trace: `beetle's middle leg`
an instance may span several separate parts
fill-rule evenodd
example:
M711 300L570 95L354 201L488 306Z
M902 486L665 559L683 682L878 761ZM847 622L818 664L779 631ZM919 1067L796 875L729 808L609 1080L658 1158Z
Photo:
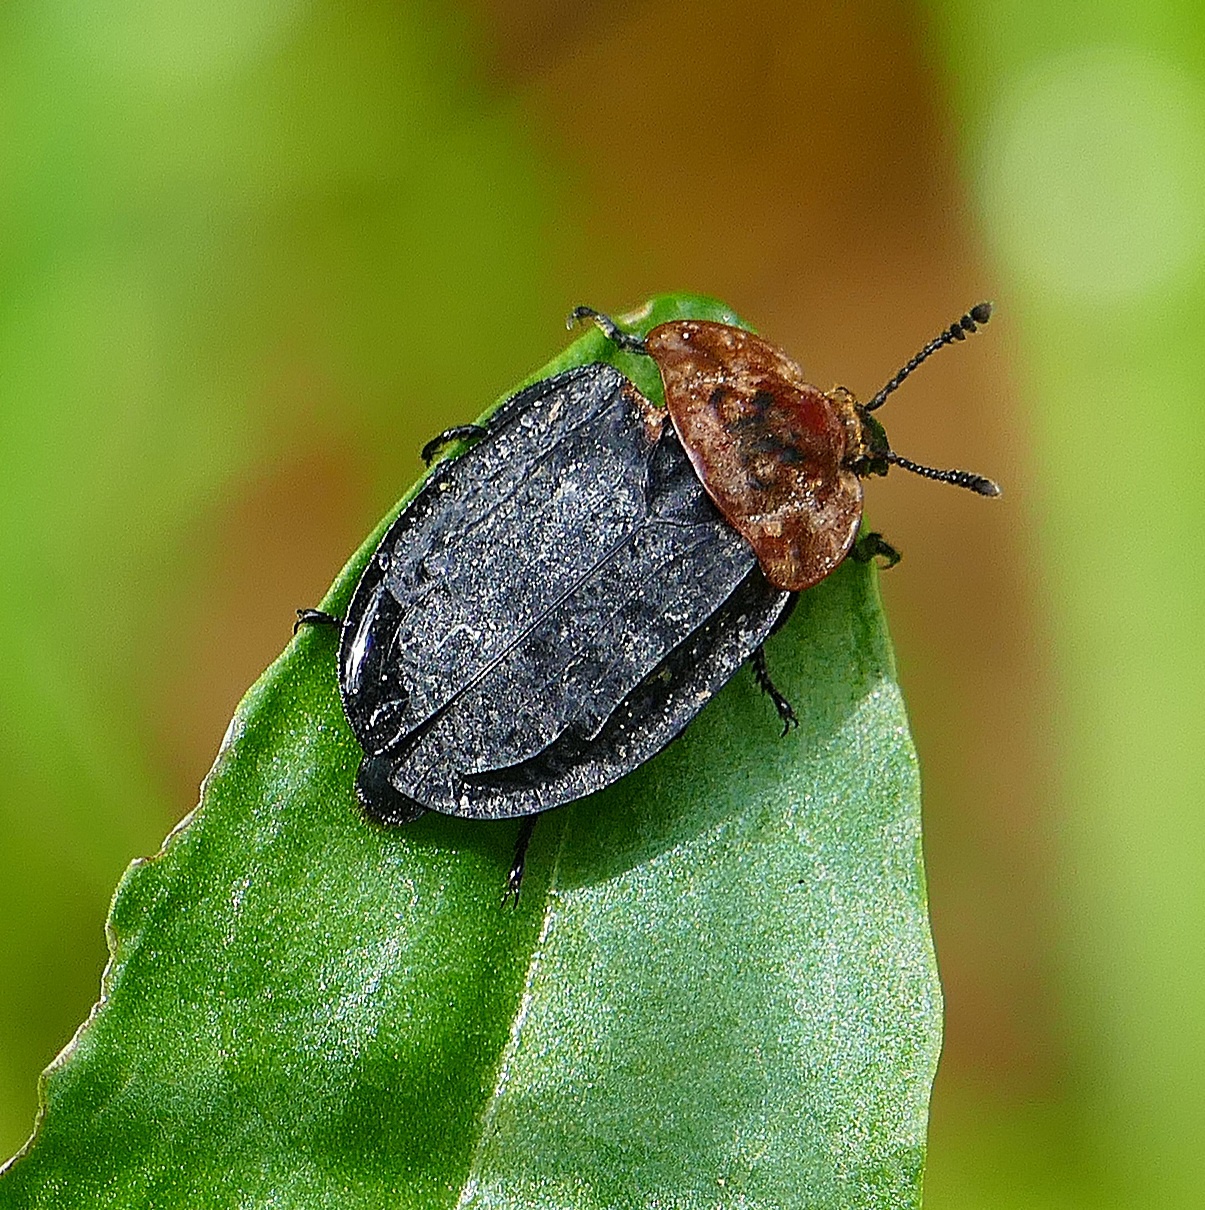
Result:
M302 625L321 625L342 626L343 619L317 609L309 608L301 608L296 610L297 618L292 631L295 635Z
M420 455L424 463L428 466L443 452L444 447L454 442L481 438L487 434L487 428L477 424L462 424L447 428L428 441L421 449Z
M772 701L783 725L783 736L787 735L791 729L799 725L797 717L790 703L774 684L770 676L763 647L758 647L751 657L751 664L759 687Z

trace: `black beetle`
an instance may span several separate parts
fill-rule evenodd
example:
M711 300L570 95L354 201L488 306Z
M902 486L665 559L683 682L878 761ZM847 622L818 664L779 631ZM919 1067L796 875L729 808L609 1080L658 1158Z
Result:
M827 575L850 553L862 559L899 556L877 533L856 537L861 517L861 475L884 474L892 463L993 496L999 489L981 476L917 466L893 453L871 412L929 354L985 322L991 310L983 303L927 346L866 406L841 388L821 393L780 351L740 327L685 319L655 326L642 340L590 308L576 308L569 322L591 317L618 348L654 358L665 384L667 409L656 407L615 367L598 361L540 380L503 402L484 423L449 429L423 448L428 463L451 441L472 439L464 453L441 461L388 529L363 573L344 618L299 609L299 623L339 624L339 685L345 714L364 752L355 787L366 813L386 825L403 824L430 810L470 818L524 817L507 890L516 897L535 815L603 788L663 749L747 660L788 731L796 717L767 672L762 644L785 619L797 593Z

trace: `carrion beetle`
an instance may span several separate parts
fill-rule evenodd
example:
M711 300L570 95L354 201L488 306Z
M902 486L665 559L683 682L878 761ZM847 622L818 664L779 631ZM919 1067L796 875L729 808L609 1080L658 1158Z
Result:
M987 323L991 306L981 303L922 349L865 405L841 386L823 393L780 350L744 328L700 320L672 320L638 337L587 306L574 309L568 324L591 318L618 349L653 359L663 382L666 408L654 405L613 365L596 361L537 381L506 400L483 423L447 429L422 450L429 465L454 441L472 442L459 456L441 458L377 545L342 619L312 608L298 611L298 622L339 625L338 681L345 714L364 752L355 791L367 814L385 825L403 825L430 810L473 819L523 818L506 892L517 898L527 844L537 814L603 788L665 748L746 661L788 730L797 720L767 670L763 644L788 615L797 593L827 577L847 556L898 562L899 554L876 532L861 534L862 478L897 466L992 497L1000 490L982 475L924 467L895 454L873 412L933 352Z

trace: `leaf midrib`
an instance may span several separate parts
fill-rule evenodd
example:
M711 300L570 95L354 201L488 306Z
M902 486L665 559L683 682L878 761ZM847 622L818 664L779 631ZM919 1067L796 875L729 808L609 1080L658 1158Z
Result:
M533 998L533 986L542 962L558 896L558 881L567 828L564 824L559 830L555 853L544 896L544 910L540 930L531 952L524 978L522 991L518 1000L506 1043L501 1052L494 1086L478 1117L478 1134L471 1162L454 1210L466 1210L476 1198L479 1180L485 1157L486 1145L501 1102L507 1090L514 1059L520 1045L522 1032Z

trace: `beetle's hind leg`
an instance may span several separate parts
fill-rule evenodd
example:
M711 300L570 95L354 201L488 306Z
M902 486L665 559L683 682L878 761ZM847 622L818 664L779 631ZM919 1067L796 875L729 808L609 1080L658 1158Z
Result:
M450 427L435 436L422 447L420 455L424 463L428 466L443 452L444 448L454 442L481 438L487 434L487 428L477 424L463 424Z
M517 836L511 864L502 898L503 907L509 899L513 905L517 905L525 866L526 853L539 815L532 814L522 818L520 829Z
M791 729L799 726L798 719L790 703L774 684L769 673L765 656L764 647L758 647L751 657L752 666L758 686L771 700L783 725L782 735L785 737Z
M293 633L296 634L302 625L321 625L342 626L343 619L317 609L307 608L296 609L297 619L293 627Z
M884 561L879 566L884 570L890 569L901 561L901 552L884 539L881 533L871 531L860 535L849 552L856 561L866 563L881 556Z

